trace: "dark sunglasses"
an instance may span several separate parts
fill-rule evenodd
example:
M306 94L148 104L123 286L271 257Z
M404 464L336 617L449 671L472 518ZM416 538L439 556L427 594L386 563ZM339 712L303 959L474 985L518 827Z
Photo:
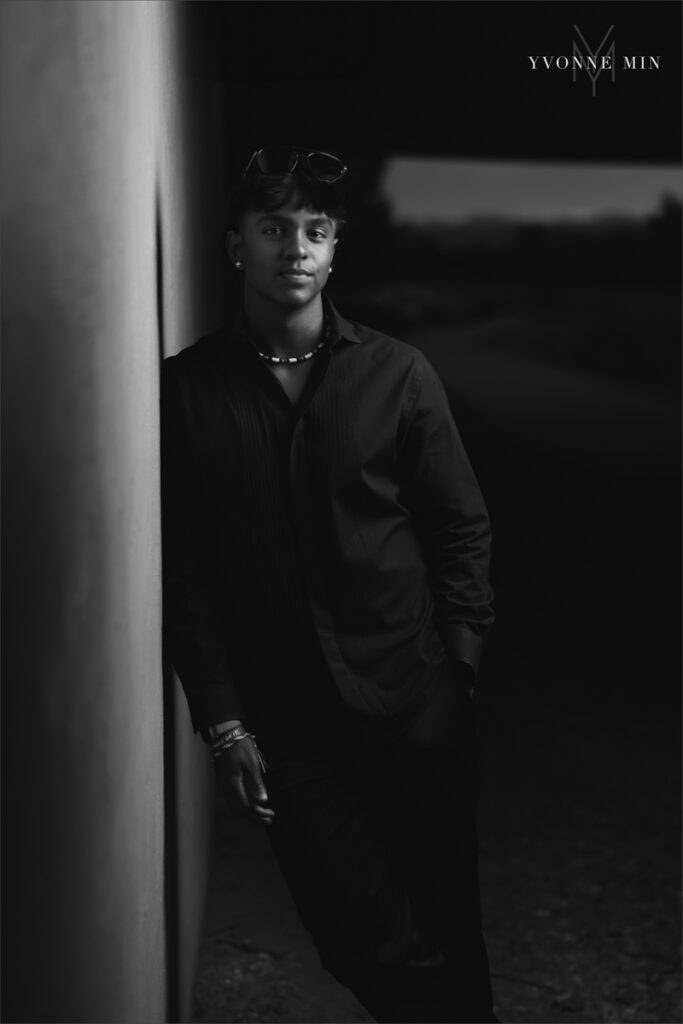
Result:
M313 150L313 151L291 147L264 147L254 152L250 158L242 175L242 181L251 174L260 173L266 175L284 175L291 174L301 164L305 165L313 178L319 182L326 184L333 184L340 180L347 171L347 166L338 158L331 154Z

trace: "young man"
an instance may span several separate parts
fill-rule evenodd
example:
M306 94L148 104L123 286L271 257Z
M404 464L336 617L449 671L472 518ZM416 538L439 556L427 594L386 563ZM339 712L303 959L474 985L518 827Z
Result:
M326 968L351 989L379 1022L494 1021L487 959L480 924L475 825L476 759L473 690L483 636L493 621L488 573L490 533L486 509L438 377L420 351L341 316L323 294L345 223L342 188L346 167L334 155L296 149L261 149L252 156L236 194L228 251L243 279L243 302L234 323L164 361L162 385L162 441L165 625L173 663L183 683L193 722L212 747L218 787L231 804L267 827L276 857Z

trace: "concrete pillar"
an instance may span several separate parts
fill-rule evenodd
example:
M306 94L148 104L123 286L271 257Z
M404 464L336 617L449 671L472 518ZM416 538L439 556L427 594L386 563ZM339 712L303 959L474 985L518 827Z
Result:
M182 4L119 0L10 0L1 5L3 241L3 494L4 956L4 1020L153 1023L183 1013L188 1001L206 871L207 800L205 764L184 720L174 716L164 744L164 687L162 682L158 470L158 368L163 346L170 350L195 339L201 303L194 274L182 275L204 226L184 203L190 186L186 145L191 104L179 74ZM180 799L191 816L180 856L177 817L169 830L163 807L177 807Z

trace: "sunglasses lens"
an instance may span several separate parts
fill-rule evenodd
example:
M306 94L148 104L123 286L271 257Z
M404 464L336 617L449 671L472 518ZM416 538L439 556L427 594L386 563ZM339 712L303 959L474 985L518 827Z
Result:
M290 148L280 147L271 147L260 150L257 156L257 163L260 171L265 174L287 174L293 171L297 162L297 152Z
M318 180L328 183L332 183L340 179L343 175L345 171L344 164L334 156L328 154L317 152L313 152L308 157L308 162L312 172Z

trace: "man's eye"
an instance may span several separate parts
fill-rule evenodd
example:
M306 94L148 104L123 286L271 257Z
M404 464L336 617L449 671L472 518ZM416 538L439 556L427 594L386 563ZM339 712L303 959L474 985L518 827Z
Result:
M326 232L319 230L314 230L309 232L309 236L316 240L324 240L327 236Z
M271 226L264 229L264 233L268 235L278 234L281 229L277 226Z

